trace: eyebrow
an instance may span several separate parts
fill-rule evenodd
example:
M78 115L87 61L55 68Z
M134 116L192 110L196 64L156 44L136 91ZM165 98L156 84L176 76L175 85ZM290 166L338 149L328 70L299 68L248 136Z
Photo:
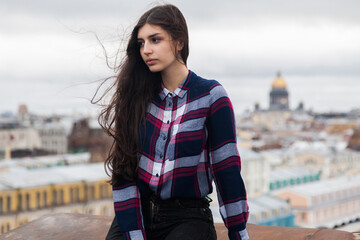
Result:
M146 38L152 38L160 34L161 33L155 33L151 35ZM137 38L137 40L143 40L143 38Z

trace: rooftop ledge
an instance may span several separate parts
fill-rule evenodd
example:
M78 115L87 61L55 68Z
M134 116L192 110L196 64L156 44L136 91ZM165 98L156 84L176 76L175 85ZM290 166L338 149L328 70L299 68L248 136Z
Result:
M81 239L92 240L102 240L104 239L112 221L112 217L78 214L62 213L64 214L50 214L28 223L21 226L0 236L0 240L40 240L44 239L49 240L77 240ZM297 227L281 227L267 226L248 224L247 227L251 240L324 240L351 240L360 239L360 233L351 233L342 231L327 229L295 228ZM217 235L219 240L228 239L227 235L227 231L223 224L216 224Z

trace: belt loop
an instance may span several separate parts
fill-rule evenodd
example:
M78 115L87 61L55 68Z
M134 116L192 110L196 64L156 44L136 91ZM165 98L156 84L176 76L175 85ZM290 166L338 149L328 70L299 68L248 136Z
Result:
M180 200L179 199L175 199L176 205L181 208L185 208L184 207Z

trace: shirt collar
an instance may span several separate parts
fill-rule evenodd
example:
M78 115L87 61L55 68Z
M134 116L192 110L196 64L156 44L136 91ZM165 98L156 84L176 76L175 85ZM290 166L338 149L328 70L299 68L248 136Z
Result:
M181 84L174 92L170 92L162 83L161 85L162 89L159 94L159 95L162 101L163 100L170 94L173 96L175 95L179 97L179 98L183 98L187 92L190 87L191 81L193 77L195 74L191 71L189 69L189 72L186 78Z

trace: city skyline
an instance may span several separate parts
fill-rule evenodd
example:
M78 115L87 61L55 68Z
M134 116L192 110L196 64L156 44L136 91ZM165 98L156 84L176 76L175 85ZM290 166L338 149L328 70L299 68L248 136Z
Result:
M305 1L289 4L284 0L248 2L230 0L225 2L209 1L167 1L178 6L183 12L188 23L190 38L190 54L188 64L189 69L206 78L215 79L224 85L233 103L236 112L240 113L246 109L253 109L255 102L259 102L261 108L268 108L269 96L272 81L276 78L276 73L280 70L288 86L290 107L292 110L303 100L306 111L311 108L315 111L348 111L355 108L359 108L360 96L357 92L360 87L360 18L356 10L360 5L359 1ZM25 103L31 112L69 113L76 111L96 111L97 107L88 103L100 82L96 81L114 74L107 66L100 45L94 34L98 36L105 46L110 57L119 49L119 45L143 11L154 5L151 1L134 1L130 2L112 1L101 3L97 1L55 1L45 4L40 0L30 2L5 0L0 5L0 11L3 20L0 24L1 51L3 56L0 60L0 112L9 111L16 112L18 104Z

